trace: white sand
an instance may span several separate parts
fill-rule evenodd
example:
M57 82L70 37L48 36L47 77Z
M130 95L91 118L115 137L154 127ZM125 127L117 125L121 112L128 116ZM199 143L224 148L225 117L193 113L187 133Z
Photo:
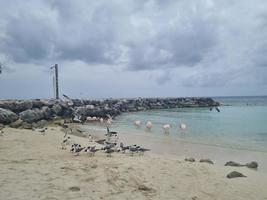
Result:
M183 161L184 157L151 154L143 156L131 156L117 153L109 159L105 154L98 152L95 157L90 157L84 153L79 156L74 156L68 151L60 149L60 145L63 135L59 128L49 128L45 137L39 132L35 131L6 128L4 137L0 137L0 199L5 200L18 199L22 200L37 199L47 200L56 199L122 199L193 199L232 199L236 200L241 199L267 199L267 177L266 173L249 169L244 167L240 168L226 167L217 164L213 165L198 162L190 163ZM226 179L226 174L234 170L241 172L248 176L247 178ZM88 139L71 136L75 141L87 145ZM81 190L72 191L78 188ZM132 139L128 139L128 143Z

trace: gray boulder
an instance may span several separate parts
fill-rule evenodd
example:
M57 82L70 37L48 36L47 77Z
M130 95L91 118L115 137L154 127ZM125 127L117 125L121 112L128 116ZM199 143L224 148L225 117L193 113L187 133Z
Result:
M243 177L248 177L239 172L235 171L232 171L234 172L230 172L229 175L228 173L226 177L230 179L232 178Z
M230 166L239 167L246 166L244 165L233 161L230 161L226 162L225 166Z
M52 112L56 115L60 115L61 111L62 113L62 107L58 104L57 104L53 105L53 107L51 109Z
M31 109L33 105L32 101L28 100L2 100L4 101L0 101L0 107L3 108L10 110L17 113L20 112L25 111L23 110Z
M33 129L33 128L32 124L25 122L23 122L21 127L24 129Z
M20 128L18 127L22 126L23 122L23 120L20 119L16 120L16 121L9 124L10 127L13 128Z
M212 161L209 159L199 159L201 160L198 162L202 162L210 164L214 164L213 161Z
M190 162L195 162L195 158L191 157L189 158L185 158L185 161Z
M251 162L246 164L247 167L250 168L257 169L258 167L258 163L254 161Z
M38 121L44 119L50 119L52 117L52 113L50 109L47 107L43 107L40 109L36 109L28 110L24 111L19 114L21 119L25 122L30 123Z
M6 109L0 108L0 123L7 124L8 124L17 120L18 118L18 117L15 113L11 111Z

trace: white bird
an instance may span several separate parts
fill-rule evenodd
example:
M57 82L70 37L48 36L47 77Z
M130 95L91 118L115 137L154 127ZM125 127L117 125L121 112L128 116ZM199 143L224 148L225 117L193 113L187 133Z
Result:
M102 119L104 118L100 118L99 120L101 124L102 124L104 120Z
M94 120L91 119L93 118L89 116L89 117L86 118L86 122L90 122Z
M149 130L151 130L151 129L153 125L151 121L148 121L146 124L146 128Z
M180 129L185 130L187 127L188 126L184 123L180 123Z
M141 125L141 121L140 120L136 120L134 123L134 124L136 127L140 127Z
M165 133L169 133L169 131L172 126L169 124L164 124L162 127Z
M107 120L107 124L110 125L112 124L112 119L110 118L108 119Z

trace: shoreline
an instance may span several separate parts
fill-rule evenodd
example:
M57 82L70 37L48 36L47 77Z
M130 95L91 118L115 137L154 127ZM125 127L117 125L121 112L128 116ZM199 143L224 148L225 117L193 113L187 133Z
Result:
M132 133L118 132L119 136L122 140L130 144L137 144L151 149L151 153L158 155L166 155L184 157L194 157L198 160L204 158L208 158L212 159L216 163L222 166L228 161L234 161L244 163L255 161L259 163L258 171L265 173L267 173L267 152L263 151L259 151L248 149L242 149L231 147L218 146L210 144L206 144L188 141L181 140L178 138L173 138L155 135L145 135L141 133ZM82 129L86 131L95 136L103 136L106 132L106 130L96 130L87 126L78 126Z
M219 165L217 162L213 165L196 161L192 163L184 161L184 156L171 155L167 153L159 155L154 152L149 153L142 156L137 155L133 156L126 154L117 153L108 158L103 152L97 152L94 157L90 157L84 152L79 156L75 156L67 150L63 150L59 147L64 134L58 126L48 126L44 136L38 129L33 131L22 129L4 128L4 135L0 139L0 162L1 166L0 171L0 199L10 200L17 199L25 200L30 199L77 199L81 200L90 199L98 200L107 199L113 200L136 199L205 199L209 200L220 199L234 200L255 199L267 199L267 194L265 186L267 185L267 174L245 167L228 167ZM141 146L148 148L145 143L150 143L150 140L140 140L140 138L127 137L121 134L120 139L124 142L134 143L135 138ZM247 176L246 178L227 179L226 176L229 172L237 170ZM72 139L83 146L88 145L88 138L71 135ZM101 137L100 133L93 131L99 137ZM70 124L70 126L76 126L76 124Z

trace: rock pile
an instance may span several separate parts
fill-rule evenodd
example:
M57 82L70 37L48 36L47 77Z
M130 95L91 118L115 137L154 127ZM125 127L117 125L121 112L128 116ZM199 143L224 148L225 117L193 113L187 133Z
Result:
M93 100L89 100L73 99L71 106L67 101L51 99L18 100L0 100L0 123L4 124L8 124L14 127L24 126L30 128L29 124L37 123L42 120L50 120L57 116L57 117L68 118L72 118L77 115L81 116L100 117L105 118L109 115L114 117L121 114L121 113L155 109L165 109L183 107L208 107L219 106L219 103L210 98L136 98L134 99L115 99Z

